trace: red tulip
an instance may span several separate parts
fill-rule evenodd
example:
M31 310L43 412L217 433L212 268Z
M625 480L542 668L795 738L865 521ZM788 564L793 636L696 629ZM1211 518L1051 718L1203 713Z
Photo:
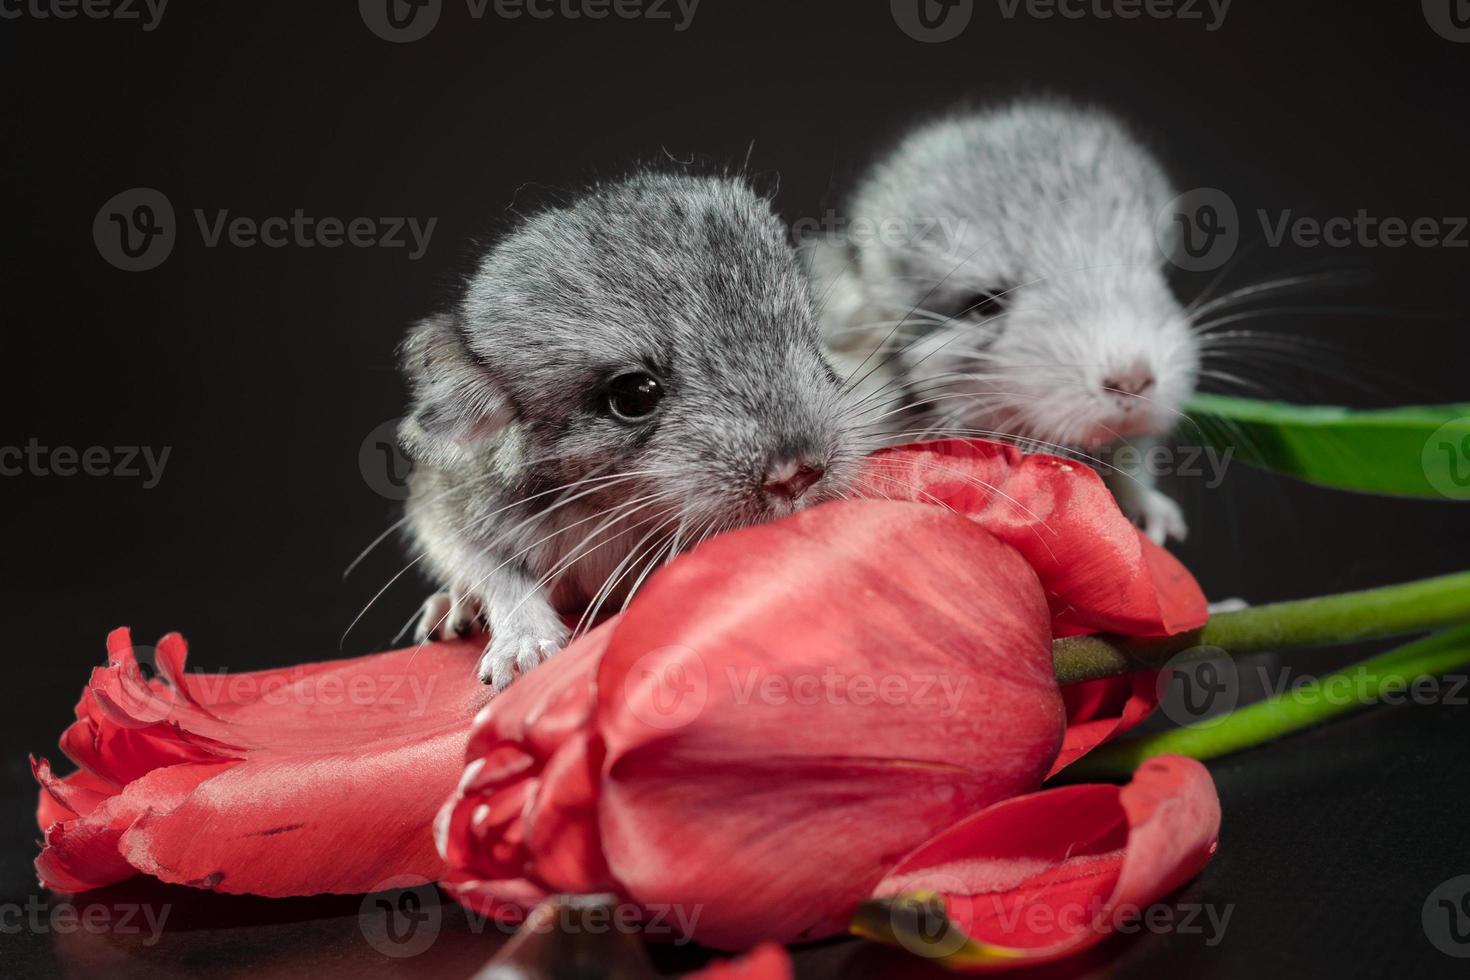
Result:
M860 484L873 496L924 501L945 506L974 520L1023 554L1041 579L1052 611L1054 634L1059 637L1080 633L1113 632L1131 636L1166 636L1203 626L1208 618L1205 597L1188 571L1169 553L1148 539L1124 517L1097 473L1081 463L1046 454L1023 454L1015 447L991 441L950 439L910 445L873 454ZM1073 685L1064 692L1069 722L1067 738L1052 771L1058 771L1093 748L1142 722L1157 706L1157 674L1152 672Z
M972 521L933 506L858 500L836 503L713 540L652 578L630 609L512 687L478 718L461 787L440 814L439 841L451 870L444 884L463 902L508 919L550 892L610 890L648 909L682 907L699 941L723 948L818 938L844 931L854 910L906 851L987 807L1036 790L1061 749L1064 714L1050 653L1052 611L1035 572L1021 554ZM1114 608L1082 606L1108 593L1073 589L1058 568L1051 595L1074 595L1068 607L1079 620L1103 621L1134 593L1113 589Z
M966 969L1000 968L1047 962L1071 955L1096 943L1197 874L1216 849L1221 813L1212 781L1203 765L1189 758L1162 756L1143 763L1128 786L1080 785L1050 790L1001 802L966 819L916 849L895 866L875 890L879 899L861 910L854 930ZM949 928L913 928L930 895L941 898Z
M1151 704L1151 681L1059 692L1051 668L1052 635L1096 629L1161 634L1203 622L1203 598L1185 571L1128 526L1090 469L977 443L937 443L880 454L865 473L869 495L924 502L842 501L711 541L655 576L629 609L522 679L477 718L472 736L465 720L490 697L472 678L470 644L437 644L352 660L238 675L185 675L182 639L160 641L157 678L144 678L125 630L109 637L110 666L95 670L61 746L82 770L62 779L36 761L46 845L36 865L44 883L64 892L93 888L142 871L170 882L267 896L370 891L392 876L440 877L464 902L509 919L552 893L614 892L661 920L716 946L832 935L904 854L939 833L1036 790L1047 773L1139 718ZM460 779L435 828L448 869L430 844L429 818Z
M46 760L32 761L43 790L37 814L46 842L35 864L43 885L70 893L109 884L142 872L166 881L229 892L272 896L372 892L385 878L406 873L436 879L443 868L429 832L433 813L457 780L468 735L466 720L488 699L466 666L473 658L468 645L437 645L342 661L242 674L184 674L186 647L177 633L164 638L157 649L158 678L144 678L126 629L108 636L109 666L95 669L60 746L82 769L64 778L54 777Z

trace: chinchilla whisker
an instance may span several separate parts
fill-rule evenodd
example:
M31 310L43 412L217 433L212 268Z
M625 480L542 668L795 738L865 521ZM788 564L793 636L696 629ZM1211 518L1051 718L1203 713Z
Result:
M893 350L855 381L850 378L844 385L844 390L852 390L876 372L884 368L919 344L924 342L930 337L926 332L911 341ZM961 338L962 334L956 333L924 354L909 366L911 370ZM985 326L1007 315L1004 311L973 324L977 328ZM958 315L945 318L943 322L935 326L936 330L958 319ZM854 369L854 374L861 369L867 361L866 357L864 362ZM888 337L876 350L886 345ZM867 356L871 359L871 353Z
M617 480L627 478L628 474L618 474L611 477L592 477L549 489L512 502L501 507L482 517L487 518L526 502L557 492L571 489L597 479ZM374 539L348 566L343 575L344 582L356 567L377 547L410 520L410 515L405 514ZM445 489L426 498L426 503L441 499L451 493L461 491L466 487L490 481L496 474L488 473L463 484Z
M896 332L900 330L914 312L923 308L924 304L944 285L947 280L965 264L968 258L963 258L950 269L946 275L932 286L906 313L875 348L875 352L884 347ZM852 378L868 364L874 354L870 352L845 379L842 386L844 390L850 390L871 374L871 370L855 382ZM874 366L874 371L880 368L896 354ZM980 245L974 250L978 252Z
M957 379L949 383L957 383L958 380L974 376L963 372L949 372L927 377L922 381L902 386L899 378L893 378L860 399L848 402L845 406L849 414L860 417L864 412L887 407L892 401L903 393L915 393L945 382L940 379ZM897 384L904 388L902 393L896 389L891 393L887 392ZM865 408L871 402L877 401L876 405Z
M390 578L388 582L380 588L354 618L339 639L339 652L344 648L346 638L377 601L400 579L427 556L427 552L421 553Z
M1184 412L1139 392L1133 392L1100 385L1101 389L1119 397L1135 399L1161 411L1175 416L1183 422L1192 422L1191 418ZM1084 382L1065 378L1049 378L1047 383L1091 389L1093 387ZM1039 394L1009 392L998 392L1007 397L1019 397L1042 398ZM998 376L979 374L967 376L981 382L998 379ZM1003 380L1015 380L1007 376Z
M1274 397L1274 393L1258 381L1242 378L1234 374L1214 369L1202 369L1200 373L1201 377L1224 382L1238 390L1260 394L1269 399Z
M601 521L598 525L586 533L551 570L540 578L528 595L533 594L536 589L545 587L562 572L594 551L630 530L627 526L618 530L596 545L589 547L603 533L615 527L619 522L628 520L645 510L668 502L668 495L663 491L654 491L588 516L545 535L513 557L520 557L574 528L595 521Z
M607 512L599 512L553 531L517 552L493 568L468 588L466 593L472 593L487 581L496 573L548 541L578 526L607 516ZM652 493L619 506L613 509L613 515L602 527L609 526L624 517L656 502L659 497L659 493ZM433 626L430 631L431 636L446 621L449 614L445 613ZM584 538L578 547L582 547L603 528L598 528ZM566 563L569 564L576 560L575 556Z
M1223 326L1238 322L1245 322L1272 317L1295 316L1338 316L1372 318L1425 319L1435 320L1444 318L1443 314L1379 307L1349 306L1303 306L1299 307L1272 307L1252 309L1224 315L1212 320L1194 323L1196 334L1204 335Z
M946 467L931 460L914 460L920 465L928 467L959 479L970 486L985 490L1008 502L1020 511L1036 521L1044 527L1050 529L1048 524L1035 513L997 487L982 480L977 479L951 467ZM909 485L911 489L919 489Z
M533 524L544 521L553 513L582 499L604 491L621 481L611 481L582 491L572 497L560 500L545 508L535 512L496 532L489 543L493 544ZM476 530L489 521L493 514L481 516L458 528L456 533L467 534Z
M986 390L987 391L949 392L908 402L899 408L893 409L864 422L863 426L872 426L880 424L883 419L932 404L963 398L967 403L1002 404L1008 398L1040 398L1045 396L1034 393L1024 393Z
M1248 302L1263 296L1325 283L1357 281L1362 276L1337 272L1326 272L1283 277L1243 286L1201 304L1186 306L1186 311L1194 321L1205 317L1215 311Z
M1089 456L1072 446L1031 437L1011 431L984 429L945 423L942 428L931 427L919 430L908 430L894 434L901 437L917 436L962 437L980 437L1013 443L1025 451L1043 451L1056 454L1074 456L1102 465L1107 465L1102 461Z
M573 637L581 635L584 629L594 624L603 605L612 592L633 567L637 567L637 563L643 559L645 552L641 550L645 542L668 530L670 522L666 516L655 514L649 521L659 521L628 549L628 553L612 570L606 577L579 618L572 632Z
M602 477L589 478L520 498L488 513L478 516L461 530L466 531L475 529L503 512L552 493L582 488L580 492L572 496L559 499L550 505L537 511L536 517L544 517L565 506L621 483L632 481L642 477L656 475L656 470L622 472Z
M645 507L654 505L660 495L655 493L613 508L613 516L580 541L577 548L585 548L586 544L600 532L620 520L633 516ZM469 592L476 590L496 572L546 541L582 523L606 516L606 512L600 512L573 524L562 528L550 534L495 568L470 587ZM532 588L508 612L513 612L536 594ZM615 539L617 535L613 536L582 553L582 558ZM433 634L445 621L447 613L434 624L428 635ZM563 570L579 557L575 555L566 561ZM553 577L548 574L546 581ZM420 648L427 642L427 637Z
M606 576L580 617L573 633L577 635L596 622L603 605L626 576L659 546L659 542L644 549L645 543L668 531L670 522L666 519L655 524L629 548L628 553Z

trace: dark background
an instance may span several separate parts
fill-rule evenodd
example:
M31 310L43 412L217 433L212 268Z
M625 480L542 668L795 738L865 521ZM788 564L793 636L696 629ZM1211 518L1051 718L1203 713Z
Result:
M453 0L428 38L394 45L372 35L351 3L172 3L155 31L117 20L0 19L0 166L5 198L4 445L172 447L160 483L147 490L136 477L3 477L6 626L0 903L40 896L30 868L37 836L26 752L50 754L108 629L126 623L144 643L174 628L189 636L194 666L246 669L384 648L425 593L405 576L342 642L345 627L405 559L392 541L343 583L345 566L397 513L358 462L363 441L403 405L392 351L406 323L452 297L475 247L536 197L663 156L751 166L788 219L822 216L866 158L908 122L960 98L1046 89L1108 104L1134 122L1171 165L1180 187L1217 186L1241 208L1247 250L1227 286L1317 267L1360 269L1367 278L1290 302L1309 311L1264 317L1248 326L1332 346L1290 345L1232 368L1275 397L1367 405L1466 400L1469 248L1267 248L1253 212L1443 218L1470 213L1470 129L1463 124L1470 46L1438 36L1417 4L1235 0L1218 31L1199 21L1005 18L986 0L958 39L931 45L905 35L884 2L703 0L687 31L661 20L473 19ZM1464 965L1433 948L1420 925L1421 904L1440 881L1469 872L1466 708L1443 705L1373 709L1348 721L1215 766L1226 818L1219 857L1177 900L1235 907L1223 943L1184 934L1116 939L1065 974L1115 966L1123 975L1290 976L1388 972L1448 975ZM1181 552L1211 594L1262 601L1378 584L1464 568L1470 506L1357 497L1234 468L1221 489L1179 485L1195 534ZM178 923L151 949L119 936L0 935L0 970L9 975L234 973L257 961L273 976L469 974L487 955L490 941L451 929L421 961L391 962L360 939L355 900L269 903L144 888L145 900L177 904ZM237 215L438 218L426 255L410 262L403 248L204 247L193 209ZM92 237L93 216L112 195L137 186L161 189L178 213L178 242L162 266L129 274L104 262ZM903 961L843 942L802 954L806 975L895 975Z

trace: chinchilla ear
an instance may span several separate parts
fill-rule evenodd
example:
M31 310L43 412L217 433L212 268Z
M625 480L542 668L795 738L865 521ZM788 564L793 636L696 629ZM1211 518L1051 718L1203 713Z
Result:
M402 368L411 385L412 405L409 415L399 424L399 442L409 459L436 462L453 462L479 443L493 437L515 418L512 406L486 369L475 360L457 330L455 314L437 314L412 326L400 349Z

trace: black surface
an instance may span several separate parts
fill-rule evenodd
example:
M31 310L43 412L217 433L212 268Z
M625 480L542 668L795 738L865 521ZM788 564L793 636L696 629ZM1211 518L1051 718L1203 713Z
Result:
M749 165L774 185L787 218L820 217L866 154L911 118L961 95L1048 88L1102 100L1130 116L1167 154L1182 185L1224 188L1244 212L1448 218L1470 212L1470 138L1462 110L1470 48L1435 34L1417 3L1234 3L1218 31L1185 21L1003 18L986 2L958 40L922 45L900 31L885 4L704 0L686 31L661 21L473 20L453 1L427 39L393 46L370 34L352 4L175 3L154 31L109 20L0 19L5 216L2 445L172 447L157 487L118 477L4 477L6 642L0 903L53 902L33 882L36 829L26 752L50 754L108 628L129 623L143 641L177 628L190 638L198 667L243 669L333 655L347 624L402 560L387 546L343 584L341 570L395 515L358 468L362 442L400 409L391 351L406 322L450 297L475 235L494 233L508 206L663 153ZM1234 909L1221 943L1181 933L1119 938L1059 972L1263 977L1462 974L1466 963L1437 951L1420 925L1423 903L1440 882L1469 872L1466 707L1440 704L1380 709L1214 767L1226 816L1218 859L1174 901ZM1222 488L1180 485L1196 533L1182 553L1212 594L1267 600L1375 584L1463 568L1470 508L1448 503L1376 500L1300 486L1235 467ZM269 903L130 884L95 901L149 903L174 909L158 944L119 933L0 932L0 971L7 975L468 976L492 945L449 912L439 941L420 958L391 961L362 940L356 899ZM1338 354L1297 353L1236 368L1277 396L1368 405L1467 399L1466 248L1290 249L1258 246L1232 274L1231 285L1323 264L1367 269L1370 280L1291 304L1435 312L1437 318L1289 314L1250 325L1330 343ZM401 248L204 248L191 209L254 215L437 217L427 254L412 262ZM137 185L162 189L186 224L171 256L150 272L120 272L98 256L91 223L105 200ZM842 942L802 952L803 975L899 976L896 955ZM344 641L346 653L382 648L422 596L405 578Z

